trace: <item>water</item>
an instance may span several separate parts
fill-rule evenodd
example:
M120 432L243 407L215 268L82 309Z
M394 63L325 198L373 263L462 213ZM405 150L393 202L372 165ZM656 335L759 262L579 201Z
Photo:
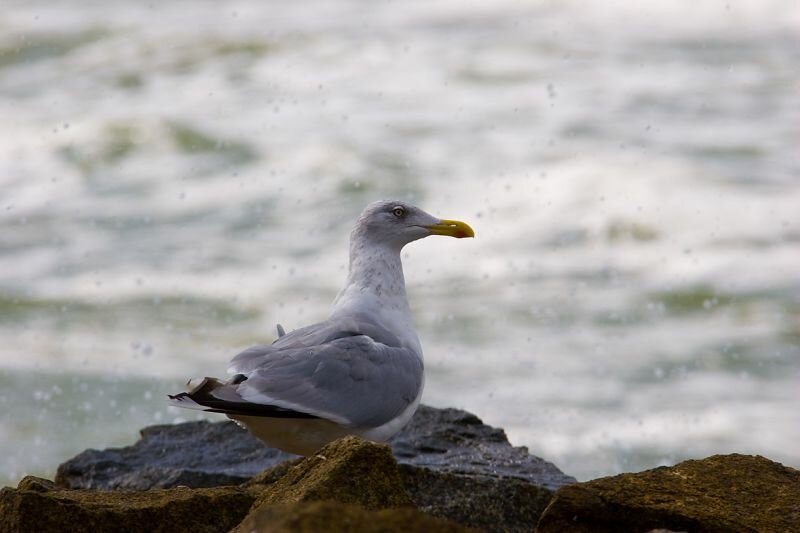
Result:
M230 356L251 343L272 340L276 321L292 329L323 318L345 276L348 229L365 203L390 196L411 200L439 216L467 220L477 232L475 241L430 238L405 249L406 279L428 365L425 403L469 409L580 480L718 453L756 453L800 467L800 216L800 127L798 13L789 1L584 3L580 2L304 2L292 4L255 2L55 2L10 0L0 16L0 117L0 483L14 484L25 472L52 476L57 464L85 448L131 444L142 426L196 416L166 407L162 398L192 376L221 375Z

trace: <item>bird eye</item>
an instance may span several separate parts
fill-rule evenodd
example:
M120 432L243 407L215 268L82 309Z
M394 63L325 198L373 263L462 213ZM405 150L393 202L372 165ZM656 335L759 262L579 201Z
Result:
M392 212L395 217L401 218L405 216L406 212L406 210L402 207L398 206L394 208L393 208Z

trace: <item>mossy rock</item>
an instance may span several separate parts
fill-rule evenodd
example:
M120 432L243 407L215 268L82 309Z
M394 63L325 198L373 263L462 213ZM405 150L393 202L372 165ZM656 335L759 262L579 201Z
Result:
M54 482L47 479L34 476L25 476L19 483L17 488L20 490L40 492L47 492L58 488Z
M477 531L449 521L427 515L413 508L398 508L370 511L356 505L327 501L318 501L289 504L265 505L246 519L236 531L252 533L318 533L322 532L361 533L385 533L401 531L417 531L429 533L456 533Z
M397 464L388 445L372 443L357 437L345 437L323 447L317 454L308 457L288 468L279 479L268 471L262 477L270 481L259 497L255 507L266 504L279 504L321 500L333 500L343 503L355 504L371 510L414 505L405 491L399 473Z
M285 461L270 468L267 468L241 485L243 487L251 487L255 489L263 489L265 485L270 485L278 481L282 478L293 468L299 465L306 458L301 458Z
M0 492L0 533L87 531L95 533L126 533L145 531L152 533L182 531L191 531L197 533L223 533L236 526L247 514L255 498L254 492L238 487L224 487L201 489L178 488L166 490L131 491L53 490L52 482L29 477L22 480L18 489L4 488Z
M639 532L657 529L706 533L739 532L796 532L800 526L800 472L762 457L733 454L713 456L705 459L685 461L673 467L663 467L635 474L623 474L568 486L559 489L540 519L536 529L537 533L550 533L568 531L576 533Z

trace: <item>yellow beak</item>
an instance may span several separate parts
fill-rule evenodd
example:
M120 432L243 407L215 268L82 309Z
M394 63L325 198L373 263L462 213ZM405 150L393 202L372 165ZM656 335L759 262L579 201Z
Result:
M474 237L474 231L469 225L463 222L455 220L449 220L443 219L437 224L423 226L430 231L432 235L440 235L449 236L457 238Z

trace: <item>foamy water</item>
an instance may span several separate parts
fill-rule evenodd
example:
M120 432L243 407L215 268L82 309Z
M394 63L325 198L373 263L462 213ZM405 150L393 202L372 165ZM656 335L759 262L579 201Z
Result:
M85 448L131 443L141 426L194 416L166 408L161 398L193 375L221 375L230 356L250 343L270 341L277 321L292 329L323 318L346 273L348 231L363 205L380 198L405 198L442 217L464 219L476 229L475 241L428 238L405 249L406 280L428 366L425 403L469 409L580 480L718 453L755 453L800 466L800 284L798 15L791 2L555 3L417 3L303 2L291 6L258 2L172 2L158 7L122 0L115 2L12 2L0 15L0 401L0 481L12 483L25 473L51 474L58 463Z

